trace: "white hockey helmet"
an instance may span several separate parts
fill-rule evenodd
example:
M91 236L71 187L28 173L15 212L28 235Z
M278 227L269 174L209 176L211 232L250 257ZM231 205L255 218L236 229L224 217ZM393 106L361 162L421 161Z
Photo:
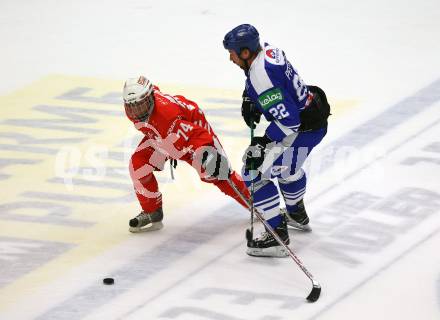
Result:
M153 110L154 106L153 86L150 80L145 77L141 75L137 78L130 78L125 82L123 90L123 97L125 110L127 115L129 119L137 121L146 121L150 115Z

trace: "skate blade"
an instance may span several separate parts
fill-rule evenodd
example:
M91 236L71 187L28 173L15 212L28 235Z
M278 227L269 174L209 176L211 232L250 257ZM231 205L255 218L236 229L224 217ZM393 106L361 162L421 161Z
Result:
M251 256L260 257L270 257L283 258L288 256L288 252L287 251L284 247L280 246L275 246L277 247L263 248L247 248L247 252L246 253Z
M287 225L290 227L294 228L301 231L307 232L311 232L312 230L312 228L308 225L310 224L304 225L300 224L292 220L288 220L290 221L287 221Z
M163 228L163 223L161 222L154 222L156 223L149 224L143 227L129 227L129 231L132 233L139 233L155 231L159 230Z

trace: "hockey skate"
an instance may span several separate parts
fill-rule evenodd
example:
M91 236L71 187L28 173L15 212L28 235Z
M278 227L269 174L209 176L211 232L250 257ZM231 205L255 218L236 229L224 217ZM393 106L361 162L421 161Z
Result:
M159 230L163 228L162 220L163 218L163 213L162 208L158 208L157 210L151 213L142 212L134 218L129 221L129 227L130 225L129 231L133 233L147 232Z
M286 249L277 242L270 232L265 231L257 238L247 242L247 254L251 256L264 257L287 257L288 253ZM290 243L288 231L285 217L282 214L282 221L280 225L273 229L277 234L286 245Z
M305 209L303 200L302 199L296 204L298 208L297 211L290 213L285 209L280 210L284 212L287 219L287 225L294 228L299 230L308 232L312 231L311 227L309 225L309 221L310 221Z

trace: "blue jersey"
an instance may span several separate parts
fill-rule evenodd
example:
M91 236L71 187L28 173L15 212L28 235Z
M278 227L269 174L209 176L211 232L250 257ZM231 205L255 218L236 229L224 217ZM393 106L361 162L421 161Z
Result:
M298 131L300 124L299 112L305 107L309 94L308 89L296 71L286 58L285 53L280 49L265 43L263 48L252 63L249 70L246 74L247 78L246 83L246 92L251 99L258 107L265 117L270 123L266 130L266 134L272 141L281 141L287 136Z

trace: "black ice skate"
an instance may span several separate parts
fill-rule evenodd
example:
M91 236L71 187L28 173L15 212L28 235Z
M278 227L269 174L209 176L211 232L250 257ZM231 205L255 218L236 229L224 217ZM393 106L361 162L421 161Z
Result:
M163 228L162 220L163 218L163 213L162 208L158 208L157 210L151 213L142 212L134 218L129 221L129 227L130 225L129 231L133 233L145 232L159 230Z
M287 225L302 231L306 231L308 232L312 230L310 226L309 225L309 221L310 221L305 209L303 200L301 199L297 204L298 209L294 212L288 213L285 208L280 210L284 211L287 219Z
M288 253L286 249L278 243L272 235L267 231L265 231L257 238L247 242L247 254L251 256L266 257L287 257ZM282 221L280 225L273 229L277 234L286 245L290 243L288 231L285 217L282 214Z

